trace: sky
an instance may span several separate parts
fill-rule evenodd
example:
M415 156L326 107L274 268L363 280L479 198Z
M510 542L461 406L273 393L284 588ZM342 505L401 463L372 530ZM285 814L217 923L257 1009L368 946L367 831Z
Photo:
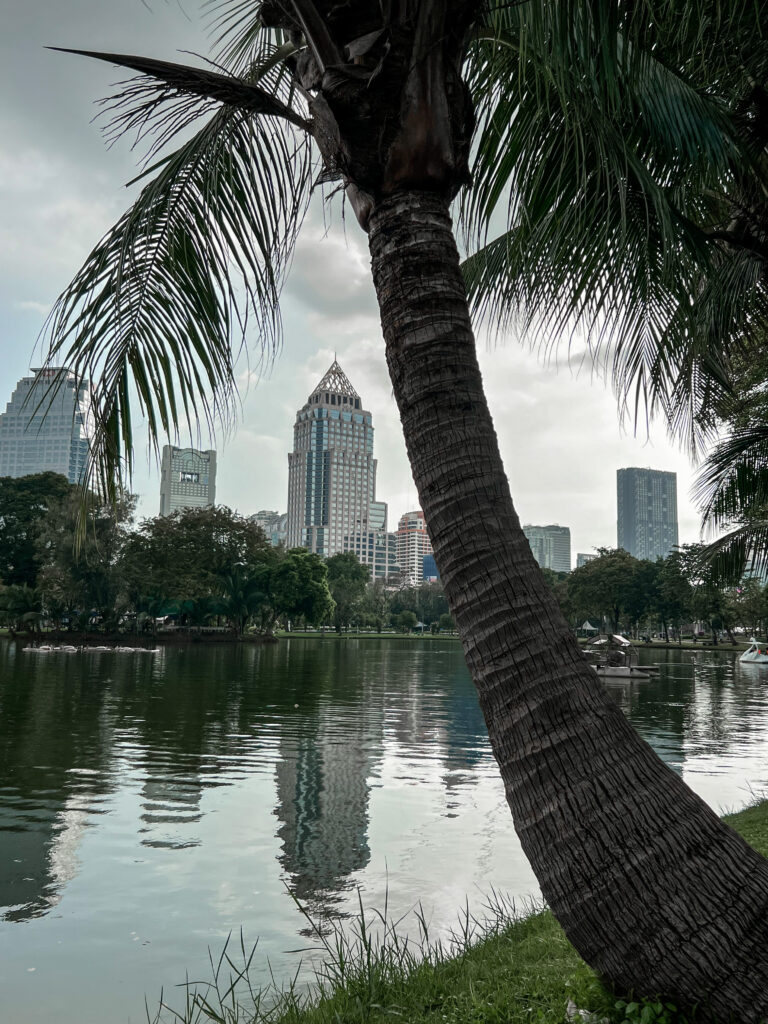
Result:
M97 122L98 103L125 74L109 65L44 49L55 46L133 53L189 63L210 51L209 14L199 0L0 0L3 30L0 43L0 409L9 399L16 382L40 361L39 335L49 309L100 237L128 206L132 192L123 187L135 174L140 155L126 139L108 148ZM235 428L198 442L218 449L217 501L248 515L260 509L286 510L287 460L295 415L335 356L374 418L378 500L388 501L391 530L401 514L418 506L387 370L365 239L352 218L341 219L339 206L324 210L318 198L305 222L282 298L284 336L281 350L265 361L254 338L238 367L242 403ZM699 518L689 493L695 472L685 454L668 441L661 423L634 435L632 423L621 425L614 394L581 351L562 346L547 360L524 340L511 335L491 344L480 330L478 340L481 369L516 507L523 523L569 525L573 555L616 544L616 469L626 466L652 467L678 473L680 543L699 540ZM133 488L139 495L139 515L156 515L159 507L159 470L140 432Z

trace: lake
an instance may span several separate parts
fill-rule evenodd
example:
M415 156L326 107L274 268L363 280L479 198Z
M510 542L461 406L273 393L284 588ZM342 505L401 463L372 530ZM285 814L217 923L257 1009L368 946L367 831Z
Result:
M405 912L421 903L435 935L451 930L466 899L478 913L492 887L520 898L537 893L535 880L519 848L459 645L453 641L315 639L263 646L189 646L144 653L29 654L11 641L0 641L0 981L2 1020L39 1024L136 1024L145 1020L144 995L153 1009L163 987L168 1002L182 1004L170 991L187 977L205 978L209 948L217 956L230 932L258 942L255 977L267 980L267 957L278 980L293 975L312 940L295 898L316 918L354 913L360 889L365 905ZM611 687L611 692L646 741L717 810L734 809L768 788L768 669L738 663L732 652L679 652L641 651L643 660L662 663L659 677L645 683Z

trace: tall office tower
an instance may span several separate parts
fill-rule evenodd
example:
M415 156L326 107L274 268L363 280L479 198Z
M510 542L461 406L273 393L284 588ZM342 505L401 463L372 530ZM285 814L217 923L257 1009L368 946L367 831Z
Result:
M596 559L599 556L595 553L577 553L576 560L576 568L579 568L585 565L589 562Z
M193 448L183 448L167 445L163 447L161 469L161 488L160 515L168 515L180 509L189 508L200 508L213 505L215 500L216 452L212 450L201 451Z
M420 509L405 514L400 518L397 531L398 541L398 560L400 571L411 585L418 585L424 581L424 556L433 554L432 545L427 532L424 514Z
M553 524L545 526L538 526L527 524L523 526L523 531L528 540L535 558L539 566L559 572L571 572L571 545L569 528Z
M675 473L641 468L626 468L617 470L617 546L624 549L636 558L653 560L667 555L678 543L677 491Z
M295 417L293 451L288 455L289 466L287 546L304 547L325 557L344 551L354 551L363 563L375 566L375 534L386 531L386 505L375 501L376 461L373 457L374 433L371 414L363 409L361 400L336 360L332 364Z
M275 511L261 510L248 518L263 530L271 546L276 547L281 544L285 544L287 535L287 514Z
M90 381L80 380L66 368L51 368L43 370L32 370L32 375L23 378L18 382L4 413L0 414L0 476L17 477L49 471L66 476L70 483L80 483L88 463L89 441L93 433Z

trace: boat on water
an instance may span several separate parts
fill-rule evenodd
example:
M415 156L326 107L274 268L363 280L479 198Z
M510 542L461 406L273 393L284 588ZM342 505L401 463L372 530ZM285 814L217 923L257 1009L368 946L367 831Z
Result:
M768 643L756 641L753 637L749 648L743 652L739 659L741 663L768 664Z
M600 680L646 680L659 671L657 666L640 667L638 651L628 639L618 634L599 636L586 645L585 651Z

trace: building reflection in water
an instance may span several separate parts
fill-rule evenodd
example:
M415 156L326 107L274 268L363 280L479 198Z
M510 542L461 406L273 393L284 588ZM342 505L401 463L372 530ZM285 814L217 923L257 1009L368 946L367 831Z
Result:
M102 691L84 678L78 663L64 660L57 668L55 686L31 680L18 644L0 645L0 673L4 684L0 693L0 920L23 922L45 914L60 901L62 891L78 870L78 850L93 814L98 814L112 787L102 745L84 741L84 733L98 734L104 725Z
M370 789L383 753L384 696L380 684L384 664L377 658L374 664L357 660L352 647L339 650L339 657L318 671L317 655L303 648L290 652L290 674L297 695L302 695L294 727L284 730L279 745L279 759L275 769L277 804L275 813L280 823L277 834L282 846L281 865L290 878L290 889L312 914L332 914L345 892L355 884L353 876L367 866L371 855L368 840Z

